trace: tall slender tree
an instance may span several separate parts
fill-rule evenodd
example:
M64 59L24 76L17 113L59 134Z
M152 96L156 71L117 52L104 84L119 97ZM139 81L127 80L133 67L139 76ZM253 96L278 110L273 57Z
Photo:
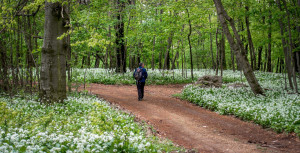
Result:
M254 47L253 43L250 29L249 14L248 15L249 11L249 7L247 3L245 7L246 11L245 20L246 25L247 33L248 42L250 50L251 62L251 66L253 70L256 70L256 56Z
M264 92L262 88L258 82L252 69L245 55L245 50L243 44L237 31L235 25L234 20L230 17L228 15L224 8L222 3L221 0L214 0L215 6L217 11L218 17L223 28L225 34L231 47L235 53L236 57L236 58L241 65L242 68L245 76L254 94L264 94ZM227 20L231 26L232 30L233 30L236 41L236 43L230 32L227 24Z
M189 49L190 55L191 69L191 75L192 79L194 78L193 71L193 57L192 50L191 39L192 27L191 23L190 14L188 9L186 6L186 10L188 17L189 31L188 35Z
M115 40L116 48L116 64L117 64L116 68L116 72L120 73L125 73L126 71L126 54L125 50L124 31L124 12L125 6L126 4L124 0L116 0L116 6L117 10L116 15L117 22L115 26L116 34L116 42Z

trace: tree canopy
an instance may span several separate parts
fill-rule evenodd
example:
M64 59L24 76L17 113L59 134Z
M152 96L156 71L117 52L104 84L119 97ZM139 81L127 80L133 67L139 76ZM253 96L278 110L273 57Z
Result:
M60 18L68 18L69 22L63 25L69 29L59 36L58 40L66 41L64 45L69 46L66 52L66 70L69 71L73 68L83 68L100 67L114 70L119 73L124 73L135 68L141 60L148 68L157 69L182 69L182 76L186 75L186 69L213 69L222 73L223 69L244 70L238 61L238 57L231 45L218 15L216 2L221 2L228 16L232 22L227 19L226 24L230 27L234 26L240 39L238 50L244 50L246 59L249 63L253 71L262 71L288 73L289 88L297 90L296 75L300 68L299 64L300 12L300 0L242 0L238 1L228 0L217 1L183 0L143 0L139 1L133 0L103 0L99 1L93 0L47 0L52 4L58 3L61 7L52 10L52 14L56 11ZM6 0L1 0L0 15L1 81L1 89L5 90L14 85L22 86L26 84L34 86L33 79L40 80L39 72L42 67L42 49L45 38L45 22L47 6L44 0L20 0L16 1ZM234 39L238 39L231 27L228 32Z

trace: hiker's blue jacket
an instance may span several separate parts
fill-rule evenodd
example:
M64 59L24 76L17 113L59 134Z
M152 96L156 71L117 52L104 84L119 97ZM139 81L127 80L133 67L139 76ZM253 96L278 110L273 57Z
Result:
M142 77L140 81L141 82L145 82L145 80L146 80L148 75L146 69L141 67L138 68L142 69ZM137 70L137 68L136 68L133 74L133 78L134 77Z

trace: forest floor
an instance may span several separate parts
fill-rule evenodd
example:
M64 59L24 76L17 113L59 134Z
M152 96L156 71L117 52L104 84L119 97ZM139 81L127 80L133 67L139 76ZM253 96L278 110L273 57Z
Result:
M135 115L138 121L144 121L153 126L155 130L154 134L170 139L175 143L188 149L194 149L202 153L205 152L217 152L236 153L240 152L244 153L265 152L288 152L295 153L300 152L300 140L295 136L284 134L278 134L272 131L273 130L264 129L260 126L250 122L246 122L232 116L228 116L220 115L215 112L210 111L180 99L173 97L174 94L180 93L184 85L150 85L145 87L145 96L143 101L137 101L137 91L136 86L122 85L114 85L90 84L87 90L91 92L126 111Z

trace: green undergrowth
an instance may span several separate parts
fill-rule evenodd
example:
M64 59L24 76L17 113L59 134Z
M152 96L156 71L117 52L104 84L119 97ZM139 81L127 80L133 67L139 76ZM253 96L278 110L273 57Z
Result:
M300 136L300 95L294 93L290 90L284 90L284 79L282 75L273 73L255 72L261 86L265 89L265 96L259 95L254 95L249 86L245 81L240 82L234 74L226 76L228 80L232 80L229 82L245 83L249 87L237 88L228 87L227 84L223 84L222 88L201 88L195 85L186 85L180 94L174 95L176 96L189 101L200 106L225 115L234 115L244 120L252 121L266 128L270 128L278 132L286 132L288 133L293 132Z
M0 152L108 152L167 152L183 150L175 146L170 141L151 135L145 133L149 125L135 122L134 117L112 107L106 102L91 95L72 93L68 97L64 104L58 103L51 105L41 104L35 100L30 100L30 97L19 97L9 98L4 96L0 97Z

